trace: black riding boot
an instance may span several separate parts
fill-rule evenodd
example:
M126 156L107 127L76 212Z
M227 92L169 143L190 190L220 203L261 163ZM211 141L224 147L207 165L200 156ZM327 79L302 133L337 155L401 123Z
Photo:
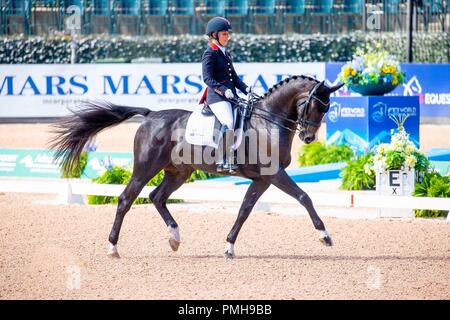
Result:
M234 130L230 129L225 125L223 125L220 130L218 142L218 153L216 158L217 172L228 171L233 174L238 167L234 164L234 151L232 147L234 143Z
M230 129L228 129L226 133L226 148L225 146L226 153L224 156L224 161L223 170L227 170L231 173L235 173L236 168L237 170L237 165L235 164L234 153L233 145L234 143L234 130Z
M218 146L216 158L217 171L221 173L224 169L224 165L226 161L226 156L224 150L226 150L225 147L225 143L226 139L225 138L228 128L226 125L222 125L222 126L219 133L218 142Z

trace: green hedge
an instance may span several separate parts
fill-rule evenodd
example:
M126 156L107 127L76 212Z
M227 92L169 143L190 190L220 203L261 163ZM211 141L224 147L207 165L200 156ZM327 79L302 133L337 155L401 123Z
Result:
M415 189L413 195L420 197L437 197L450 198L450 176L441 176L438 172L425 173L422 183L416 183ZM416 217L446 217L450 211L447 210L415 210Z
M355 159L347 161L347 166L343 168L340 174L342 180L341 189L346 190L374 190L376 181L374 172L368 169L369 166L373 165L373 154L369 153L360 155Z
M343 162L351 159L354 155L352 149L346 145L342 145L338 146L333 144L325 144L319 141L317 141L310 144L304 144L301 148L299 153L298 162L300 166L310 166L330 163Z
M71 171L71 172L64 171L61 166L61 177L64 178L81 178L82 175L87 165L88 156L88 152L84 151L82 152L81 152L79 161L77 166L74 166Z
M313 62L346 61L350 60L356 47L362 47L368 44L372 46L379 43L391 53L397 55L401 61L406 61L406 34L386 33L371 33L355 32L350 34L336 35L323 34L307 35L298 34L284 35L252 35L234 34L228 48L233 52L234 62ZM92 63L99 59L120 58L126 61L141 57L150 57L161 58L163 62L199 62L206 45L205 37L188 35L183 36L140 37L118 36L92 36L79 38L79 63ZM70 37L28 37L16 37L0 38L0 63L6 64L13 63L70 63ZM414 61L419 62L426 62L435 63L450 62L450 33L441 32L437 33L420 33L415 35L414 42Z
M114 166L108 170L101 176L94 179L93 178L93 182L101 184L128 184L132 175L131 170L118 166ZM86 198L88 199L88 204L106 204L110 203L117 204L118 202L118 197L108 196L100 196L90 195ZM219 177L219 175L210 174L199 170L195 170L187 180L186 182L192 182L196 180L203 180L211 178ZM162 169L158 174L153 177L147 184L147 186L158 186L162 181L164 177L164 172ZM137 198L134 202L134 204L146 204L152 202L147 198ZM184 200L174 199L169 199L167 203L176 203L181 202Z

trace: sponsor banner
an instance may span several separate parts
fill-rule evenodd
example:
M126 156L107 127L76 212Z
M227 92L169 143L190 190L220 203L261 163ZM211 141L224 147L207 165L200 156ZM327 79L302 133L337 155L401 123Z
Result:
M104 174L108 168L115 166L123 167L131 170L133 166L133 154L130 152L89 152L88 159L86 167L81 178L93 179Z
M420 116L419 97L391 96L360 96L358 97L332 97L330 101L330 111L326 114L327 132L326 134L327 142L339 145L344 144L350 145L357 153L364 153L371 149L379 143L389 143L391 130L397 129L395 122L388 117L393 116L402 116L409 115L404 125L405 129L410 135L410 139L419 149L420 145L419 134Z
M54 152L47 150L23 149L0 149L0 176L23 177L48 178L60 178L61 174L59 166L59 163L53 163ZM109 168L113 166L119 166L131 169L133 164L133 155L129 152L89 152L87 164L81 179L91 179L100 176Z
M12 149L0 149L0 176L30 177L43 178L58 178L61 176L58 164L53 163L53 153L45 150L34 150Z
M450 117L450 64L401 64L402 69L406 74L406 80L404 84L400 85L392 92L385 96L419 96L421 117ZM339 83L338 76L344 63L326 63L326 76L328 85L334 85ZM337 96L360 96L359 94L349 91L345 87L334 94Z
M176 63L164 64L82 64L72 65L66 64L28 65L0 65L0 118L23 117L56 117L68 114L68 108L78 107L84 100L103 100L113 103L128 106L146 107L152 110L176 108L191 110L197 107L203 91L206 87L202 79L202 67L200 63ZM325 80L325 63L236 63L235 67L243 81L254 88L256 93L262 94L279 81L292 75L305 74L321 80Z

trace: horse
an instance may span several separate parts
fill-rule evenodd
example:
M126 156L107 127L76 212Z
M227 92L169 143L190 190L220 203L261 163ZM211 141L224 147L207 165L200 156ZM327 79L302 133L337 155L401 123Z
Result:
M211 173L217 173L215 163L185 163L172 159L173 150L177 145L180 135L173 133L185 128L191 111L176 109L153 111L147 108L121 106L106 102L85 102L83 107L59 119L53 126L53 137L50 141L49 148L55 151L54 160L61 162L63 170L69 171L77 166L84 147L103 129L116 125L136 115L145 117L134 137L134 163L131 179L119 197L114 222L109 237L109 247L107 255L113 258L120 258L118 247L119 234L125 216L132 204L149 180L164 169L164 177L161 183L149 194L149 198L156 208L167 226L169 233L169 245L173 251L177 251L181 242L179 226L165 204L172 193L185 183L196 168ZM251 181L234 223L226 239L225 257L231 259L235 257L234 246L240 230L260 196L272 185L293 197L306 208L314 227L320 233L319 240L323 245L332 246L331 237L317 213L309 196L290 178L285 169L290 163L292 142L297 130L300 139L307 144L314 141L323 118L329 108L331 94L344 85L329 87L315 79L307 76L292 76L277 83L262 96L255 98L252 108L252 112L246 124L246 130L278 130L277 142L278 152L272 152L278 165L272 174L261 174L265 165L258 159L253 163L240 163L234 175L247 178ZM267 140L274 139L274 135L268 134ZM244 142L237 151L246 147ZM219 172L224 176L232 173ZM248 152L248 147L243 152Z

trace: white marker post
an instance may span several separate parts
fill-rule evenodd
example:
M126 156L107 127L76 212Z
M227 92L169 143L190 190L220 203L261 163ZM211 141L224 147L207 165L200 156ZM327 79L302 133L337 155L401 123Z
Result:
M415 186L415 174L414 170L410 170L406 171L402 170L391 170L384 173L376 172L376 190L378 195L397 197L395 196L412 196ZM403 209L383 208L383 204L380 202L379 217L415 218L414 211L410 209Z

